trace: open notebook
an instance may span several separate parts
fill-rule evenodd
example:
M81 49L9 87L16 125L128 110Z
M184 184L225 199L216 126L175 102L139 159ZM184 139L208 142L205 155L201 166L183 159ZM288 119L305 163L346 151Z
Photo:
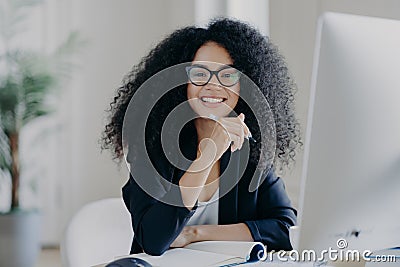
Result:
M155 267L168 267L172 266L176 267L183 266L197 267L214 266L233 266L249 262L253 262L265 260L267 256L266 248L262 243L258 242L223 241L204 241L190 244L182 248L177 248L168 250L161 256L151 256L144 253L132 255L126 257L133 257L142 259L148 262ZM97 267L103 267L107 264L94 266Z

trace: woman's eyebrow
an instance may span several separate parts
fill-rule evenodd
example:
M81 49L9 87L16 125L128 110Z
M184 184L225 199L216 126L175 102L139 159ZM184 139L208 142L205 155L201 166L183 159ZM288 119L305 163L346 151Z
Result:
M221 67L216 70L219 70L224 69L230 67L235 68L234 64L220 64L222 65ZM199 63L196 63L192 64L192 66L196 66L201 67L208 69L209 69L209 67L205 65Z

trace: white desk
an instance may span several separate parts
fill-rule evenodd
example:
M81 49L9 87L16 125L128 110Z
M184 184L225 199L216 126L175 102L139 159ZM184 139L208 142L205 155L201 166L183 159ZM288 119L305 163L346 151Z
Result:
M188 267L186 266L195 267L202 267L206 266L201 262L202 257L200 260L195 260L189 256L194 254L188 250L182 250L178 253L174 252L174 254L170 254L169 257L163 259L163 256L157 257L153 257L143 253L141 254L132 255L132 256L141 258L151 263L155 267L168 267L172 266L177 267ZM332 262L326 265L321 266L338 267L389 267L400 266L400 250L386 250L380 252L380 255L395 255L396 257L395 262L377 262L371 261L367 262L363 260L359 262ZM307 262L305 263L289 261L287 262L281 262L275 255L272 259L272 261L268 259L264 262L247 263L246 266L258 266L281 267L287 266L298 267L313 267L313 262ZM104 267L108 264L101 264L92 267ZM186 262L182 262L182 258L186 258ZM168 251L164 255L168 255ZM199 252L201 253L201 251L196 251L196 253ZM194 255L197 257L199 255Z

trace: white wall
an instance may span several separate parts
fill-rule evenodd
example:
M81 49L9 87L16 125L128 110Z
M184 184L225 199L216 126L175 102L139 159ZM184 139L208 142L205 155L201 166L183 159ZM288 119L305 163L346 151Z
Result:
M267 35L269 34L269 0L245 0L247 1L239 0L194 0L195 4L195 20L197 25L204 26L208 23L210 19L221 16L229 17L241 20L249 23L257 28L262 34Z
M178 27L193 23L193 12L192 3L183 0L163 1L154 0L150 1L128 0L111 1L103 0L70 0L71 28L78 29L89 42L80 59L80 68L72 83L71 90L64 100L64 114L68 124L68 132L65 136L66 152L64 156L66 165L62 174L64 182L63 191L63 205L65 209L65 220L79 209L84 204L101 198L121 196L121 186L126 182L128 175L123 163L120 168L112 161L109 151L100 154L100 146L98 142L105 125L106 110L115 94L115 90L119 85L124 75L160 40L166 35Z
M281 0L270 0L270 32L272 41L276 43L286 58L290 69L294 76L299 89L297 96L297 113L302 126L303 137L306 128L310 86L311 73L317 20L319 15L326 11L331 11L396 19L400 19L400 1L396 0L309 0L302 1ZM302 156L301 154L295 168L292 172L285 176L286 185L291 198L296 206L298 205L298 197L302 166Z
M263 35L269 35L269 0L245 0L247 1L239 0L228 0L227 12L229 16L248 22L252 25L256 27Z
M119 166L111 160L110 152L100 153L99 139L105 124L106 111L123 77L158 41L177 28L194 23L194 2L183 0L161 1L120 0L116 1L94 0L61 0L53 1L49 0L32 11L29 32L16 41L46 52L52 51L67 35L72 30L78 30L83 38L87 40L87 45L83 47L76 61L78 65L70 81L63 85L63 92L59 98L59 110L50 117L43 119L24 129L22 138L21 151L30 170L29 176L41 176L38 180L40 199L36 199L29 188L24 187L21 202L24 207L40 206L43 216L43 234L42 241L45 246L59 243L66 224L74 213L86 203L102 198L120 196L122 186L127 180L127 172L124 165ZM44 128L53 128L53 133L46 136L37 137L37 132ZM7 197L3 192L6 188L2 186L2 199ZM25 183L30 183L33 178L28 177Z

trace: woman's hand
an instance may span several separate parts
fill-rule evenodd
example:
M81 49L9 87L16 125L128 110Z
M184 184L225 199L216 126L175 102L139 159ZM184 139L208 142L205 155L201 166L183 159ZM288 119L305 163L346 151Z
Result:
M219 225L201 225L185 226L180 234L170 246L171 247L183 247L191 243L202 241L248 241L253 242L254 240L248 227L245 223L237 223L239 224Z
M244 140L244 138L249 136L250 132L247 126L244 122L245 117L243 113L242 113L237 117L223 117L218 120L224 127L228 132L230 137L231 142L231 151L233 152L239 149L239 151L242 147Z
M171 247L183 247L187 245L196 241L196 230L195 226L185 226L182 231L170 246Z
M242 148L244 138L249 136L250 132L247 126L244 122L245 115L242 112L239 116L235 117L222 117L215 121L215 126L210 138L200 143L200 151L204 151L201 149L209 149L214 150L215 157L214 162L220 159L223 153L230 147L232 152Z
M224 152L230 147L232 151L234 151L241 148L244 141L244 137L249 135L249 131L244 122L244 115L240 114L238 117L230 118L221 118L210 123L207 127L212 127L211 135L204 138L199 142L199 152L196 159L191 164L179 181L180 188L184 205L190 210L193 208L200 195L214 165L221 157ZM192 242L189 238L192 236L185 230L177 239L174 243L175 246Z

